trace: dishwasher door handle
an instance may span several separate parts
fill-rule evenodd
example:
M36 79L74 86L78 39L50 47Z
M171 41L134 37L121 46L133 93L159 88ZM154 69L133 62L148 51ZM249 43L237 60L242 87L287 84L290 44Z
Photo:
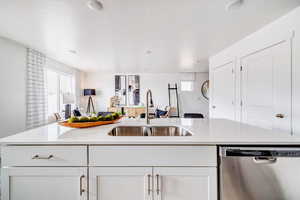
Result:
M260 164L273 164L277 162L277 158L273 157L254 157L253 160L255 163Z

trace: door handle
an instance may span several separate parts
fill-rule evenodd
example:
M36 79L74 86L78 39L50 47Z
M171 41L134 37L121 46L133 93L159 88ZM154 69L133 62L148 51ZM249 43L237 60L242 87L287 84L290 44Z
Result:
M277 119L278 118L282 118L280 119L284 118L284 114L276 114Z
M253 160L255 163L260 164L272 164L277 162L277 158L271 157L254 157Z
M83 174L80 178L80 196L82 196L85 191L85 189L83 187L83 180L85 177Z

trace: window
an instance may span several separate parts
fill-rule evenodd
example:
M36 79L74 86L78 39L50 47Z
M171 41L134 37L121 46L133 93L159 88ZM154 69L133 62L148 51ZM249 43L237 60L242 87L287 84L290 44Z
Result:
M194 89L194 81L181 81L181 91L193 91Z
M63 111L64 107L63 107L65 103L63 98L65 94L72 95L75 103L75 97L74 95L75 87L73 79L74 78L72 74L68 74L49 69L45 70L46 75L45 77L47 93L47 115L48 117L53 116L54 113L59 113Z

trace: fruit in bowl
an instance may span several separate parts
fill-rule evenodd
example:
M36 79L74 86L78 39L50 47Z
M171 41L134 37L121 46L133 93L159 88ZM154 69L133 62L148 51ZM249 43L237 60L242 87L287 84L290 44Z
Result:
M97 119L97 121L104 121L104 117L103 116L99 116Z
M60 125L68 127L77 128L86 128L95 126L99 126L107 124L111 124L116 122L116 120L120 119L121 115L118 113L114 113L104 116L97 116L99 117L93 116L89 117L85 116L79 117L72 117L68 119L69 120L63 122L59 122Z
M98 121L98 118L96 117L90 117L89 120L90 122L94 122Z
M68 123L77 123L92 122L107 121L111 121L119 119L121 115L118 113L111 113L113 114L109 114L105 116L101 116L101 115L97 117L95 116L89 117L85 116L79 117L72 117L67 120Z
M105 121L109 121L113 120L113 119L112 115L107 115L103 118L105 118Z
M72 123L79 122L80 121L78 117L72 117L68 119L68 123Z
M112 116L113 120L117 119L121 116L117 113L113 113Z
M80 117L79 122L89 122L90 121L89 117L82 116L84 117Z

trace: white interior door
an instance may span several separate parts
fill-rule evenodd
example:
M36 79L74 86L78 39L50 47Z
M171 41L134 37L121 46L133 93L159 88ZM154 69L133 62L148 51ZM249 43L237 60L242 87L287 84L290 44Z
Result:
M243 103L242 110L242 122L269 129L275 129L287 131L291 132L291 46L289 41L285 41L265 49L263 49L241 59L241 63L243 67L242 74L242 99Z
M212 85L213 89L211 109L212 109L212 118L221 118L235 120L235 82L233 70L234 70L235 66L234 62L231 62L213 69L212 74L213 72L212 78L213 80Z
M135 200L152 199L152 167L93 167L89 169L89 200Z
M33 167L21 168L2 168L2 200L87 200L87 169L85 168L51 167L42 167Z
M212 167L155 167L153 172L154 178L154 187L153 189L155 200L213 200L217 200L217 172L216 168Z

